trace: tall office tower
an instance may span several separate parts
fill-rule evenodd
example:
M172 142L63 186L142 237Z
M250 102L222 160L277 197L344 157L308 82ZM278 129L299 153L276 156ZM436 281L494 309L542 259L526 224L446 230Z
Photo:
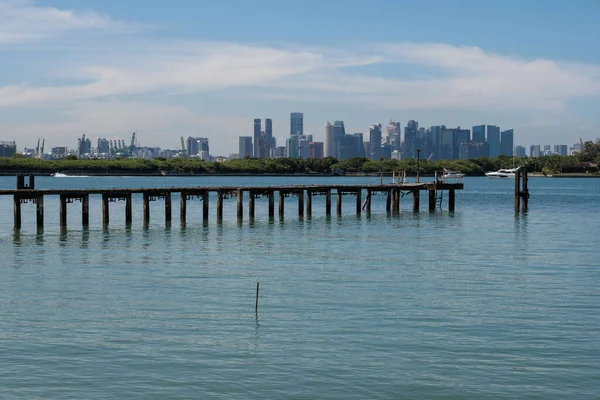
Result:
M83 137L78 139L78 153L80 156L82 155L91 153L91 142L89 138L85 138L85 134L84 133Z
M290 115L290 135L302 135L304 134L303 127L303 113L299 112L292 112Z
M369 136L370 150L369 158L373 160L379 160L382 156L382 124L374 124L370 126L369 132Z
M257 158L262 158L263 156L261 149L262 136L261 131L261 119L254 119L253 143L254 149L254 157Z
M334 121L333 127L334 131L334 151L335 155L333 156L340 160L341 155L340 150L341 144L345 135L345 131L344 122L342 121Z
M516 146L515 149L515 156L520 158L526 156L526 148L523 146Z
M430 154L433 154L432 157L433 160L437 160L441 159L441 132L447 128L443 125L441 126L433 126L429 129L427 134L429 145L430 150Z
M486 141L485 126L486 125L479 125L477 126L473 126L472 129L472 141L475 143L481 143Z
M409 120L407 125L404 129L404 142L403 146L404 156L405 159L417 157L417 151L418 145L417 141L418 135L418 122L413 120Z
M501 132L500 154L502 155L509 156L513 156L514 134L513 129L509 129L511 130L506 130Z
M98 138L97 145L97 152L100 153L109 153L110 149L109 146L109 142L107 139L103 138Z
M17 149L16 142L14 141L0 141L0 157L11 157L15 154Z
M324 149L325 157L336 157L335 150L335 142L334 129L332 125L327 121L325 125L324 138Z
M544 145L543 148L543 155L552 155L551 148L551 146L549 145Z
M386 128L386 141L390 146L392 151L401 149L401 128L400 123L390 120L389 124Z
M489 153L489 157L498 157L500 154L500 128L494 125L487 125L487 140Z
M567 156L568 154L568 146L566 145L555 145L554 148L554 153L561 156Z
M264 158L269 158L270 153L270 149L274 147L273 144L273 139L272 120L270 119L265 119L265 125L264 138L262 152Z
M208 138L204 137L197 137L195 138L190 136L187 140L187 152L188 156L196 156L200 154L200 152L204 152L208 155L209 149L209 143Z
M239 158L251 157L253 156L252 137L250 136L240 136L239 139L239 150L238 154Z
M540 145L531 145L530 148L530 157L539 157L540 155Z

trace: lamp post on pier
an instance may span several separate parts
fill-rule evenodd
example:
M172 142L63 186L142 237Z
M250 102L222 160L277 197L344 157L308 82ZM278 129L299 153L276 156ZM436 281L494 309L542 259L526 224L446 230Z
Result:
M420 168L420 148L417 148L417 170L416 179L416 183L418 183L420 182L419 178Z

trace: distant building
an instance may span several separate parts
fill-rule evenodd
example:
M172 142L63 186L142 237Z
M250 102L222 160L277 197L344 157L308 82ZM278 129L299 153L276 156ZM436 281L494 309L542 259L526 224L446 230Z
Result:
M540 153L541 153L540 149L540 145L531 145L530 148L530 157L540 157Z
M336 146L333 126L327 121L324 128L324 149L325 157L336 157Z
M476 143L486 142L485 125L479 125L477 126L473 126L472 129L472 141Z
M9 157L13 156L16 152L16 142L14 141L0 141L0 157Z
M409 120L407 125L404 129L404 136L403 151L405 159L417 157L417 151L418 145L417 141L418 133L417 135L418 127L418 122L413 120Z
M345 134L340 145L339 155L338 160L344 160L354 157L364 157L366 153L363 143L363 133L355 133L353 134Z
M379 160L382 156L382 146L381 148L382 140L382 124L372 124L369 130L369 135L370 151L369 158L373 160Z
M81 156L92 153L92 149L91 142L89 138L85 138L84 134L83 137L78 139L78 155Z
M402 142L401 141L401 127L400 123L390 120L389 124L386 128L386 143L390 146L392 151L396 150L400 151Z
M459 159L470 159L483 157L487 155L487 143L481 142L469 141L471 142L463 142L459 144Z
M302 135L304 134L303 125L303 113L299 112L292 112L290 115L290 135Z
M489 153L489 157L497 157L501 154L500 143L500 128L494 125L487 125L487 140Z
M239 149L238 156L239 158L252 157L253 155L253 150L252 137L250 136L240 136L239 139Z
M513 155L514 135L513 129L509 129L501 132L500 155L511 156Z
M429 143L429 149L431 156L433 160L437 160L441 159L441 132L447 128L444 125L440 126L431 126L427 132L427 139Z
M109 142L110 141L105 138L98 138L97 145L97 153L109 153L110 151L110 147Z
M187 140L187 153L189 157L195 156L199 156L200 152L204 152L209 153L209 139L205 137L194 137L189 136Z
M269 158L270 154L270 149L274 147L274 142L272 124L272 120L267 118L265 121L265 128L262 146L262 153L265 158Z
M60 147L55 147L51 148L50 154L54 156L66 156L68 152L68 150L66 146L62 146Z
M515 156L519 158L527 156L526 155L526 148L523 146L516 146L515 149Z
M556 154L562 156L567 156L568 154L568 146L566 145L555 145L554 148L554 154Z
M261 125L262 125L261 119L254 119L253 142L254 151L253 153L254 157L258 158L262 158L264 156L261 152L262 146L261 147L262 137Z
M310 142L309 145L309 158L314 158L312 159L319 158L324 158L324 143L322 142Z

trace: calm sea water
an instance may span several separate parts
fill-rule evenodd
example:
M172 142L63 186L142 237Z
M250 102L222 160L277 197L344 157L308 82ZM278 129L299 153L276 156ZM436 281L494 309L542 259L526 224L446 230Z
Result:
M134 225L124 226L124 203L112 203L110 228L101 228L100 198L91 198L90 229L81 228L78 202L69 206L68 230L58 229L58 200L47 198L45 231L36 231L33 205L23 205L23 229L12 230L12 198L0 198L0 397L24 399L180 398L405 399L441 398L446 399L597 399L600 395L600 264L597 247L600 219L600 179L530 179L530 212L516 216L512 209L513 182L466 177L464 191L457 193L456 212L439 211L430 215L423 197L421 213L410 212L410 195L402 199L400 216L386 216L384 196L374 198L372 216L355 216L353 197L345 197L344 216L325 218L324 198L315 198L312 218L298 219L295 198L287 199L285 219L268 220L266 199L257 200L255 221L236 222L235 199L226 201L224 222L217 225L213 199L210 222L202 223L200 201L188 202L188 223L182 228L178 221L178 198L173 198L173 224L166 227L161 202L152 203L151 225L143 228L141 198L134 198ZM326 183L365 183L373 178L245 177L133 178L47 178L37 178L37 188L71 188ZM256 281L261 283L259 313L254 314ZM1 177L0 188L14 188L15 177Z

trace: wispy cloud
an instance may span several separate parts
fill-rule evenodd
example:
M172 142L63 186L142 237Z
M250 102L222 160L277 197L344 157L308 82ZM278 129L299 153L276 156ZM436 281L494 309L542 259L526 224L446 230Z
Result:
M5 0L0 2L0 44L10 44L43 40L62 35L68 32L101 31L116 33L133 32L138 29L138 25L114 20L107 15L93 11L83 11L63 10L52 7L39 7L29 0Z

